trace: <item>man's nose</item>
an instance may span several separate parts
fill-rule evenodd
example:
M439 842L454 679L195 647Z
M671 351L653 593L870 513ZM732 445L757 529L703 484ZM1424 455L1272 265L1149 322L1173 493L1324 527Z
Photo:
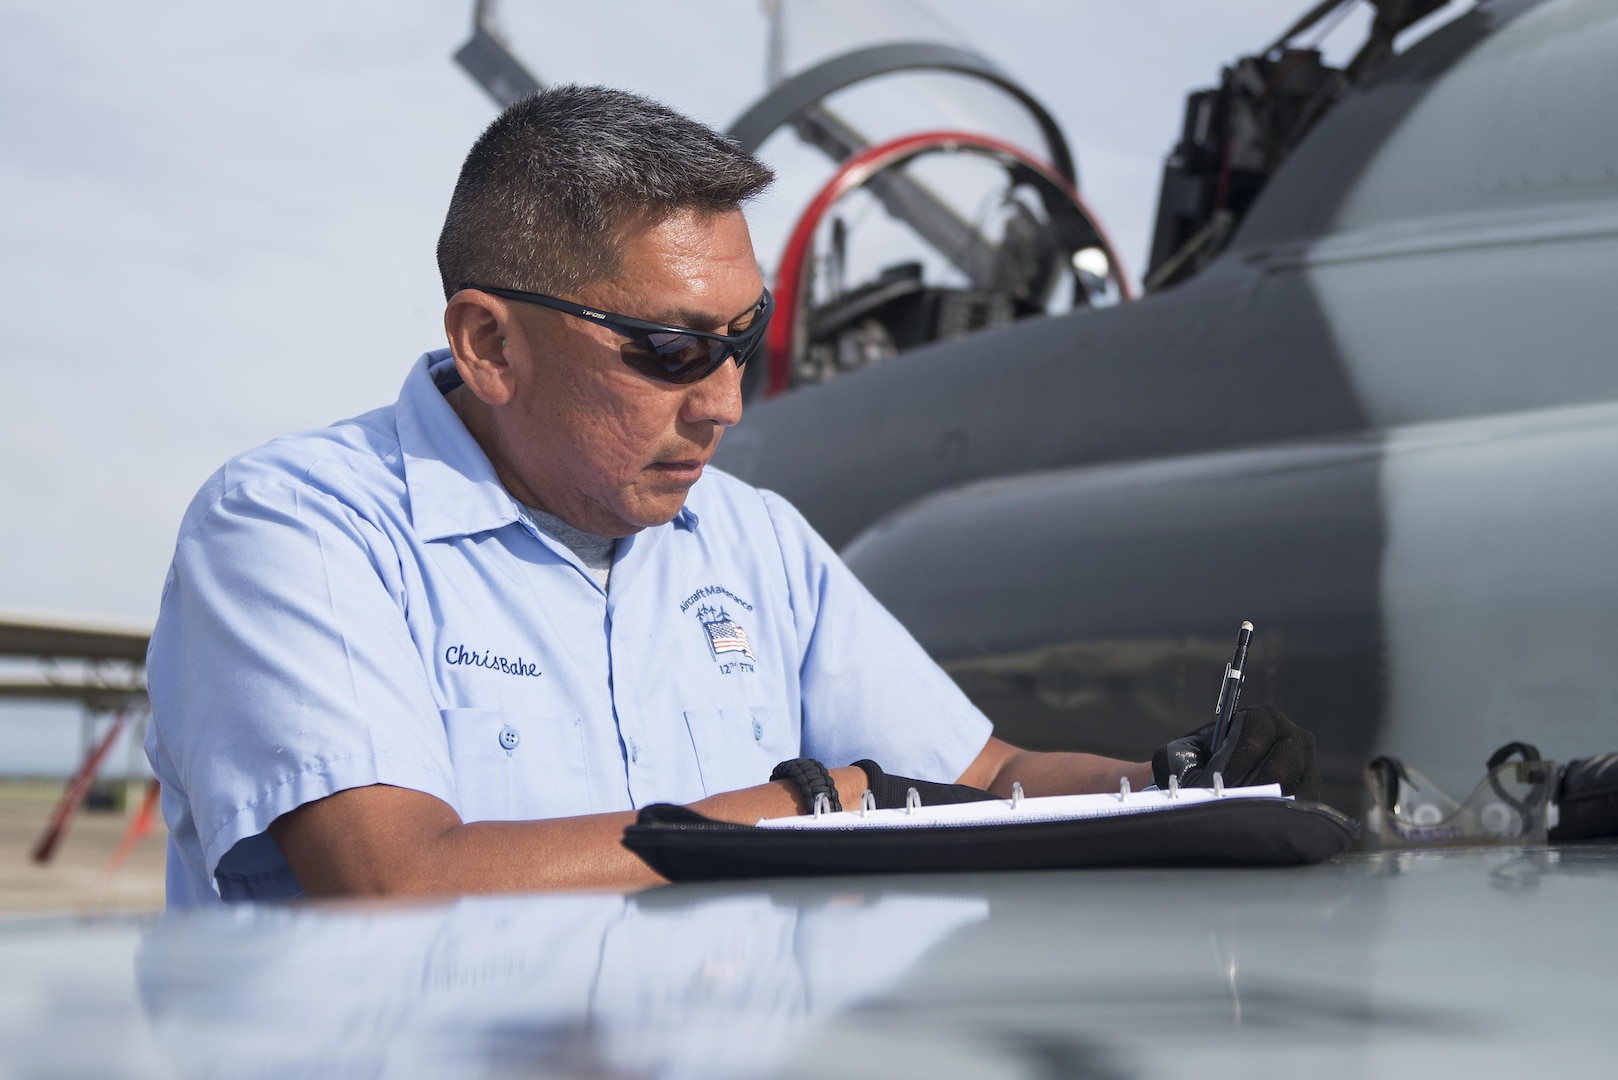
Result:
M682 418L688 423L714 423L721 427L729 427L739 422L743 409L741 389L742 374L733 357L708 376L690 385L682 410Z

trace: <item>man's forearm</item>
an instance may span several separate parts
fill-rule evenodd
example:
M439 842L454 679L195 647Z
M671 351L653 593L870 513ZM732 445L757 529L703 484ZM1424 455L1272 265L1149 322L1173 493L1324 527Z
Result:
M807 814L812 808L804 806L804 798L795 784L788 780L778 780L765 785L714 795L690 805L692 809L716 820L752 824L761 819ZM869 786L865 772L857 767L849 766L829 770L831 778L836 785L840 802L845 809L859 808L861 793Z
M1083 753L1026 751L992 737L958 782L987 790L1002 797L1010 797L1013 783L1020 783L1026 796L1043 796L1119 790L1120 779L1128 779L1133 789L1140 789L1153 783L1150 762L1131 762Z
M376 785L343 791L296 809L273 822L270 831L306 894L313 897L419 895L559 889L633 889L662 883L663 879L621 843L624 828L635 821L634 811L532 821L485 821L462 823L451 806L427 794L402 788ZM777 781L756 787L719 794L690 805L714 819L751 824L760 819L805 813L802 796L789 781ZM831 771L845 806L857 806L867 778L857 767Z
M1138 790L1153 783L1150 762L1137 763L1082 753L1019 751L1008 758L988 788L996 794L1009 798L1014 781L1021 784L1027 796L1043 796L1119 790L1120 779L1128 779L1133 790Z
M634 811L543 820L462 822L452 807L430 795L409 789L375 785L342 791L277 818L269 830L305 892L312 897L451 894L552 889L634 889L662 883L663 879L621 844L623 830L635 820ZM1008 797L1015 782L1030 796L1116 790L1122 777L1137 789L1151 784L1151 766L1080 753L1032 753L993 739L959 781ZM802 795L789 780L713 795L690 806L713 819L743 823L806 813ZM860 768L846 767L830 770L844 808L856 808L869 780Z
M501 892L561 889L633 889L662 883L663 879L620 843L624 828L635 821L634 811L534 821L482 821L459 824L435 839L420 859L394 877L381 876L367 883L337 882L336 895Z
M476 822L458 826L447 839L453 845L464 845L468 850L449 860L456 870L455 879L422 891L468 891L467 880L481 877L484 883L474 888L496 891L553 888L640 888L665 881L621 843L624 828L636 819L631 812L529 822ZM761 819L805 814L802 795L790 781L784 781L718 794L689 805L692 809L716 820L752 824ZM867 778L857 767L831 770L844 806L857 806ZM524 848L532 854L491 876L478 865L494 869L489 860ZM522 833L515 844L512 832Z

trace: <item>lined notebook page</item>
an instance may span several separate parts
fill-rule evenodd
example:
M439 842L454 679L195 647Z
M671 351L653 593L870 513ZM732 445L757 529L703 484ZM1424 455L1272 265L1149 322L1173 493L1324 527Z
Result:
M760 820L757 827L768 829L839 829L997 825L1063 821L1159 811L1198 803L1245 798L1285 799L1279 784L1248 787L1226 787L1221 794L1207 788L1181 788L1176 795L1159 789L1123 794L1113 793L1024 798L1015 807L1011 799L917 807L913 812L905 809L859 810Z

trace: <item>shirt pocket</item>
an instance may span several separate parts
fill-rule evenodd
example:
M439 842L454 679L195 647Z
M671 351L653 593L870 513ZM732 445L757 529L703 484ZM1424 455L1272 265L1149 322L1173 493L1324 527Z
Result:
M492 820L530 820L589 814L592 810L590 780L585 750L582 720L495 709L455 708L441 710L458 796L458 810L463 821Z
M775 764L784 759L772 755L767 737L771 734L765 711L742 708L687 710L684 715L706 796L766 784Z

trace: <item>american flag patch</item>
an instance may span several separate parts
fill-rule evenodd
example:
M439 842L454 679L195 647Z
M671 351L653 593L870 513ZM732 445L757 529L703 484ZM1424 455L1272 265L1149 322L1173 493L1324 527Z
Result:
M744 629L731 620L727 613L722 609L703 619L702 623L708 635L711 648L716 658L722 654L739 653L751 660L755 660L747 635Z

